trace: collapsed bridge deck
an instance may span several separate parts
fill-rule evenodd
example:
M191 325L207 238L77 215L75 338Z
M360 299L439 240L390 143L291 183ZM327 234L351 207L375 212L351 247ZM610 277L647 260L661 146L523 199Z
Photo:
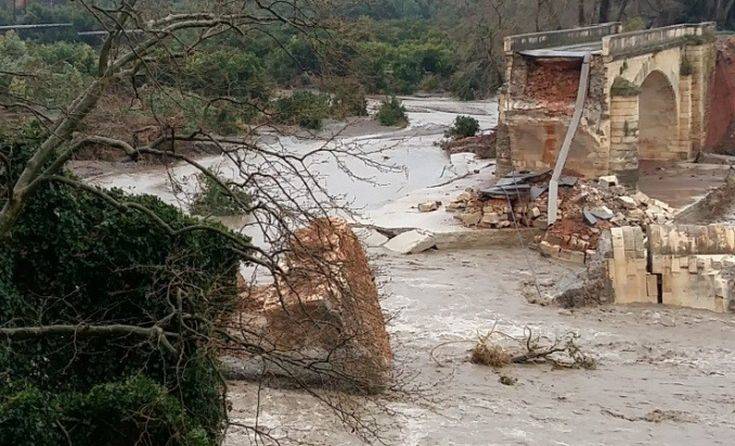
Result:
M639 160L691 160L701 149L704 143L708 116L706 107L711 75L714 71L715 41L715 23L687 24L622 34L620 23L609 23L592 27L507 37L505 41L506 65L506 83L500 102L498 160L500 172L527 169L535 170L553 167L573 113L583 56L591 55L588 95L582 110L582 123L573 140L566 165L567 172L584 176L595 176L614 173L629 184L637 183Z

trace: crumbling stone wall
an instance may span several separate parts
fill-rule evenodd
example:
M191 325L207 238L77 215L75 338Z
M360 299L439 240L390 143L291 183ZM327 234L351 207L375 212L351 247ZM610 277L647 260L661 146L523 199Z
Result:
M649 248L652 257L651 272L659 276L662 284L661 302L668 305L705 309L721 313L729 311L734 300L732 284L723 275L723 270L735 267L735 227L726 225L694 226L668 226L654 225L648 228Z
M735 291L730 273L735 267L735 227L724 225L696 226L677 225L651 225L647 230L647 243L640 228L613 228L612 233L613 256L608 260L608 274L613 286L615 303L661 303L667 305L704 309L720 313L735 310Z
M499 150L501 158L498 163L500 173L512 170L542 170L553 166L570 122L577 94L581 69L581 59L539 59L513 55L508 58L510 62L507 88L501 98L501 125L507 129L509 148L505 151ZM607 172L608 151L600 139L603 134L600 127L608 107L604 104L604 63L597 59L591 62L591 82L580 128L572 144L566 167L568 173L586 176L600 175Z
M711 24L677 26L617 35L608 33L614 28L599 31L607 34L602 38L602 52L592 58L589 93L584 107L582 122L573 142L566 166L568 172L590 177L611 173L617 173L624 183L632 185L637 181L638 160L643 157L655 159L678 160L692 159L704 143L707 114L706 93L714 65L714 48ZM559 56L551 62L543 52L533 56L525 56L513 51L513 42L542 49L543 32L537 39L527 36L506 40L506 68L507 86L501 98L500 124L508 128L509 148L500 152L499 171L544 169L553 167L574 108L574 96L571 92L572 71L560 69L578 66L567 58ZM614 85L619 79L633 86L632 94L616 94ZM659 98L668 102L659 115L646 107ZM658 74L665 77L666 93L660 92L661 82L645 83ZM641 135L650 146L645 152L641 152ZM556 86L550 88L552 78L557 79ZM641 125L656 127L641 131ZM646 113L642 124L640 117L645 108ZM646 90L641 100L641 86Z
M631 303L658 303L658 294L657 277L647 273L648 254L644 240L644 234L640 227L611 228L612 248L612 258L608 260L608 272L613 285L616 303L626 304Z
M245 327L249 335L266 350L276 350L283 358L290 358L296 363L313 365L309 368L289 366L288 360L270 370L275 376L295 377L302 381L372 391L380 390L388 381L391 375L392 354L374 276L361 243L345 221L337 219L320 219L294 234L291 251L284 262L285 276L279 277L275 285L250 289L243 293L242 309L233 326L233 333L241 334L240 327ZM262 365L247 362L241 365L243 375L251 374L248 368L255 368L258 374ZM253 327L261 327L259 332L254 332Z

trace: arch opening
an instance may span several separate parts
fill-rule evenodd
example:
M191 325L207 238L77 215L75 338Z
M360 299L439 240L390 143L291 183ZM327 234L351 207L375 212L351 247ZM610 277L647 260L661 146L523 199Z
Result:
M654 160L672 160L677 158L678 120L675 92L666 76L658 71L654 71L646 78L641 87L639 99L639 121L638 126L639 148L639 159Z

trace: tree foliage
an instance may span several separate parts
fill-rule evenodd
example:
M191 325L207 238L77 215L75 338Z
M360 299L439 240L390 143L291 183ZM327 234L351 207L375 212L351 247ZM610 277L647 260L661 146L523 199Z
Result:
M384 126L404 126L408 124L408 119L405 108L397 97L393 96L386 99L382 102L377 115L377 120Z
M469 116L457 116L453 125L448 132L448 136L452 136L458 138L463 138L475 136L480 129L478 120Z
M211 324L230 313L236 294L235 277L242 255L228 248L234 238L244 245L249 242L220 227L205 226L151 196L127 196L121 191L80 190L63 179L47 182L26 205L8 241L3 244L0 274L0 317L5 331L28 326L47 331L47 337L31 332L24 336L12 336L0 345L0 443L22 445L61 444L68 435L74 444L131 444L142 438L144 444L215 445L225 426L224 387L218 368ZM3 142L0 153L10 159L10 166L22 166L38 142L32 140L19 143ZM103 335L87 336L96 326L108 331ZM156 215L160 223L151 220L149 211Z

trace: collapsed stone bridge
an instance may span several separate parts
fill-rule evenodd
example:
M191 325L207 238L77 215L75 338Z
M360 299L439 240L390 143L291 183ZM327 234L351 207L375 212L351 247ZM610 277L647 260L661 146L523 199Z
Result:
M614 173L625 183L636 184L640 160L691 160L702 148L706 137L708 92L716 58L714 23L688 24L621 34L622 26L616 22L592 27L507 37L505 41L506 65L506 84L500 97L500 123L498 137L498 171L553 169L565 134L572 120L585 55L590 55L589 89L583 106L581 123L574 137L565 166L566 172L583 176L596 176Z

